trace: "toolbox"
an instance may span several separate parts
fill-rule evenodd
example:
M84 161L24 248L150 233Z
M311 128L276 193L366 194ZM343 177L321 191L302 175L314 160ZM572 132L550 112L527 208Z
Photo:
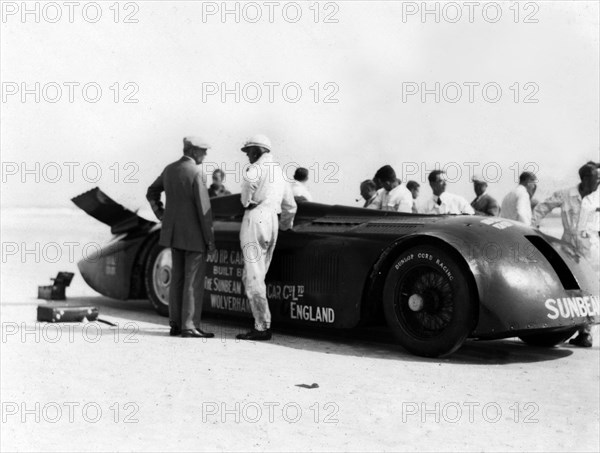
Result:
M38 299L55 300L66 300L65 288L69 286L73 278L74 273L70 272L58 272L57 277L50 279L54 281L53 285L42 286L38 286Z
M85 318L89 321L95 321L98 317L99 312L97 308L92 306L81 306L77 307L69 306L45 305L38 305L37 310L37 321L50 322L82 322Z

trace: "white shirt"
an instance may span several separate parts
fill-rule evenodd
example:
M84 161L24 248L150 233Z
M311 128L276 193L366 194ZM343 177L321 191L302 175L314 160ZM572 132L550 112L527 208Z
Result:
M529 226L532 218L531 201L529 194L524 186L519 184L519 185L508 193L503 200L501 206L500 216L504 218L518 221L524 223Z
M426 201L425 205L418 211L425 214L466 214L473 215L475 212L466 199L458 195L446 192L444 192L439 197L435 195ZM442 202L438 205L438 198Z
M295 180L294 179L291 183L292 192L294 197L304 197L307 201L311 202L313 201L312 196L309 191L305 183Z
M292 227L294 218L297 208L290 186L285 180L282 170L279 164L274 162L270 153L265 153L255 163L250 165L244 175L242 183L241 200L242 205L246 208L252 203L258 204L262 208L273 209L277 214L281 214L280 223L281 230L286 230Z
M368 206L374 209L378 209L386 211L393 211L411 213L412 211L413 202L412 193L407 189L405 185L401 183L390 191L389 192L383 188L379 189L375 200Z
M600 239L599 235L600 227L600 191L597 190L583 198L581 208L579 219L577 226L578 248L580 252L598 266L600 262Z

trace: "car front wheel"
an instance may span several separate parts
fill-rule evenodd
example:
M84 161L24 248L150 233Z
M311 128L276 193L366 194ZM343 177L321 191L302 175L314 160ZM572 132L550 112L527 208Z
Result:
M414 354L429 357L438 357L450 354L461 346L475 325L476 319L476 309L472 285L459 262L448 253L432 246L416 246L401 253L394 261L386 278L383 296L383 305L386 321L402 347Z
M146 264L144 276L145 276L145 285L148 297L158 314L165 316L169 316L169 290L172 278L172 260L171 249L162 247L157 242L153 246L149 254Z

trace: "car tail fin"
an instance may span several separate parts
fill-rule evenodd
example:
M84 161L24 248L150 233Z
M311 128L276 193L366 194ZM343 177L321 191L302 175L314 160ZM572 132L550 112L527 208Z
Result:
M533 235L526 235L526 237L548 261L556 273L563 287L568 290L579 290L580 287L574 275L555 248L542 237Z
M146 231L153 227L156 223L142 218L135 213L125 208L110 198L98 188L94 189L72 198L73 203L88 214L103 223L111 227L111 233L118 234L138 231Z

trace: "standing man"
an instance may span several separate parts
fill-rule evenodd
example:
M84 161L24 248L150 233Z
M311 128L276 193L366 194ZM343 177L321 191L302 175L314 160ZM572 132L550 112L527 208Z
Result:
M445 172L441 170L433 170L428 176L428 180L433 193L433 197L427 200L423 208L422 213L427 214L463 214L474 215L474 210L464 198L458 195L446 192L447 181L445 176Z
M209 196L210 198L231 195L231 192L227 190L223 183L225 179L225 173L222 169L216 168L212 175L212 183L208 190Z
M487 181L480 175L474 175L472 180L476 197L471 203L471 205L477 215L488 216L498 216L500 212L500 207L497 201L486 192L488 185Z
M377 171L373 179L376 185L382 187L377 191L377 196L373 203L378 209L386 211L392 211L408 213L412 212L413 201L411 193L401 181L396 176L394 169L389 165L385 165Z
M598 210L598 188L599 182L598 164L590 161L579 169L580 184L572 187L557 191L545 200L537 204L533 213L532 224L538 228L542 219L555 208L560 208L563 227L563 240L569 243L583 256L592 263L598 264ZM592 347L591 326L588 324L581 328L577 337L571 340L570 343L582 347Z
M504 198L501 205L501 217L521 222L529 226L531 223L532 215L531 200L537 188L538 180L534 173L526 171L519 176L519 185L508 193Z
M237 339L263 341L271 339L271 315L268 304L265 279L277 240L279 226L283 230L291 229L297 208L290 187L286 182L281 167L273 161L271 154L272 146L268 137L259 134L246 141L241 149L247 156L251 165L247 169L242 182L241 202L245 210L240 233L240 241L244 259L244 270L242 279L254 318L254 328L247 333L237 335Z
M407 188L411 193L413 199L412 212L414 213L418 213L418 211L417 200L419 195L420 189L420 184L415 181L411 180L407 182L406 186Z
M172 280L169 295L170 336L202 338L214 337L213 333L204 332L200 328L207 254L215 250L211 208L205 180L199 165L204 159L210 146L206 141L198 137L184 137L183 156L179 160L168 165L148 189L146 196L157 218L162 221L159 245L172 249ZM166 207L161 203L161 194L164 190L166 197Z
M373 204L377 196L377 189L375 184L372 180L368 179L360 183L360 192L361 196L365 201L363 208L377 209L377 206Z

